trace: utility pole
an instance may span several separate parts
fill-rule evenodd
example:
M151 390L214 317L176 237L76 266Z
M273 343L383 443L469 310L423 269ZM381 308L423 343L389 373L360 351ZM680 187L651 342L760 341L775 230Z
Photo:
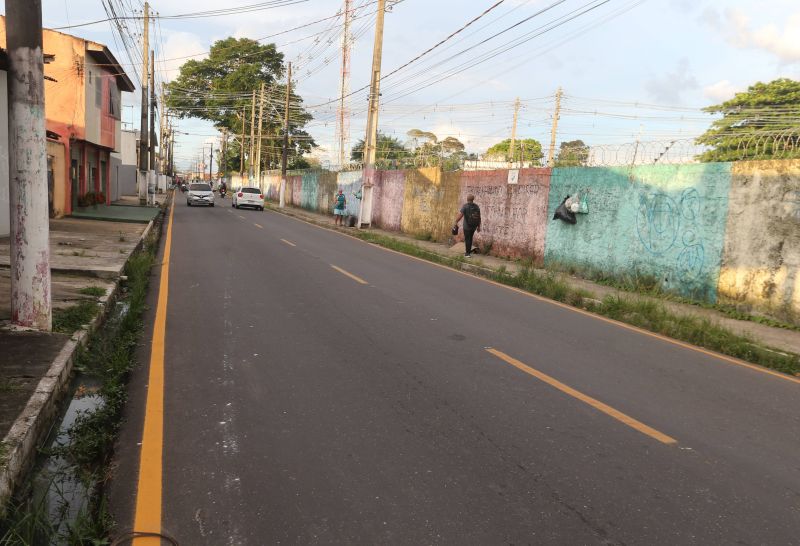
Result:
M149 78L150 84L149 88L150 92L150 101L149 124L150 131L149 140L149 168L148 191L148 200L152 205L155 200L155 196L157 185L157 181L155 168L156 164L156 158L155 149L158 144L156 140L155 123L155 115L158 105L157 106L154 78L154 51L151 49L150 54Z
M145 1L144 8L144 16L143 23L144 27L143 38L142 70L141 81L142 89L141 104L140 127L139 168L137 185L140 205L145 205L147 201L147 182L149 139L148 134L148 73L149 69L148 65L149 43L149 3Z
M211 144L210 154L209 171L209 180L212 187L213 189L213 141Z
M511 160L511 164L512 169L515 158L515 151L517 128L518 118L520 103L518 96L515 101L512 129L510 144Z
M164 98L164 86L162 82L160 96L159 137L158 145L159 147L159 170L161 174L166 174L166 150L165 146L166 136L166 110Z
M255 119L256 97L256 92L254 89L252 93L251 110L250 141L248 161L248 182L249 184L254 175L253 162L255 151Z
M8 115L10 246L11 320L14 326L48 331L52 330L52 318L47 165L45 126L45 96L43 67L42 12L41 0L6 0L8 67Z
M240 148L240 167L239 171L240 177L244 177L244 157L245 153L244 150L245 142L246 120L246 111L243 106L241 115L242 123L241 143Z
M379 105L384 21L386 6L386 0L378 0L371 77L367 126L364 149L364 169L362 191L362 199L360 203L358 223L359 227L371 224L372 178L374 176L378 126Z
M351 44L352 0L345 0L344 9L344 21L342 43L342 56L340 82L340 101L337 118L338 163L342 167L347 161L347 149L349 144L350 128L350 114L348 104L348 99L350 78Z
M219 169L223 178L225 177L227 169L227 154L228 140L227 129L223 127L223 138L221 156L220 167Z
M555 108L551 132L551 137L550 148L548 154L548 166L553 168L554 164L555 150L557 133L558 123L560 117L560 113L562 93L562 88L559 87L556 94Z
M287 81L285 103L285 111L284 128L281 165L281 177L279 203L280 208L285 207L285 192L287 180L288 147L289 143L289 120L290 106L291 86L292 64L288 63Z
M259 188L261 188L261 162L262 142L263 112L265 96L265 87L262 81L260 92L259 107L259 119L256 156L256 179L257 179Z

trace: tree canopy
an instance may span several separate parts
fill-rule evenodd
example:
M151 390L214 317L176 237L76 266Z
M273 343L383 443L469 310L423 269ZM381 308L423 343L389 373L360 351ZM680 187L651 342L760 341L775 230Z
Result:
M262 152L263 166L270 168L279 165L284 112L282 106L286 91L285 84L279 82L285 75L282 53L278 52L275 44L263 44L251 39L230 37L213 43L207 58L200 60L190 60L181 65L178 77L166 86L166 105L175 115L182 118L192 117L211 121L218 130L227 130L230 135L240 135L245 121L246 137L249 135L253 90L258 93L263 82L265 86L265 101ZM293 92L290 98L289 133L293 141L288 153L290 162L296 163L296 157L310 151L315 144L313 140L303 128L313 117L302 108L302 99ZM229 170L238 170L241 154L240 143L236 139L228 145L223 164Z
M697 157L702 161L727 161L747 159L794 158L800 157L800 124L797 120L800 113L800 82L785 78L780 78L768 83L759 82L749 87L747 91L738 93L731 99L720 104L707 107L704 111L714 114L722 114L722 118L716 120L706 132L696 139L696 143L706 145L711 148Z
M377 138L376 149L376 162L379 167L384 167L396 160L408 157L410 153L405 147L401 141L396 138L380 133ZM360 139L353 147L351 151L351 160L359 162L363 161L364 149L365 144L364 139Z
M535 139L530 138L526 139L519 139L515 141L513 157L511 151L511 139L506 139L490 147L485 155L489 158L495 158L508 161L520 161L527 162L540 160L543 156L542 147L541 143Z
M562 141L560 145L558 153L555 160L555 167L569 167L586 166L589 156L589 147L581 140L574 140L572 141Z

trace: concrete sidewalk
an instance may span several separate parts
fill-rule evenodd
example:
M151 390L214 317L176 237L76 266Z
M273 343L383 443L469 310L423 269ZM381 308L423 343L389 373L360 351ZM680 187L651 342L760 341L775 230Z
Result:
M59 401L69 384L73 360L79 347L85 344L89 335L102 321L108 309L107 303L114 300L121 274L128 259L142 243L154 224L153 219L162 209L146 208L149 223L138 223L70 218L50 220L51 290L54 310L64 309L87 301L96 303L100 309L90 323L74 333L17 332L7 327L10 316L9 238L0 238L0 439L0 515L6 502L34 459L39 443L48 430L57 411ZM94 294L81 292L88 287L94 288ZM134 207L107 207L117 209L130 209Z
M701 317L726 328L735 333L749 338L766 347L800 355L800 331L776 327L749 320L738 320L716 310L681 302L621 290L562 273L555 273L559 279L576 289L580 289L590 293L594 299L601 300L608 296L657 302L675 315ZM450 245L428 241L422 241L402 233L373 228L369 231L411 244L437 255L455 258L464 255L464 247L462 242ZM274 204L268 203L269 209L291 216L334 230L352 233L355 228L342 228L333 226L333 216L311 212L307 210L288 206L281 210ZM523 269L523 265L519 262L486 255L473 255L473 259L469 262L469 267L480 268L496 272L503 267L507 273L514 275Z

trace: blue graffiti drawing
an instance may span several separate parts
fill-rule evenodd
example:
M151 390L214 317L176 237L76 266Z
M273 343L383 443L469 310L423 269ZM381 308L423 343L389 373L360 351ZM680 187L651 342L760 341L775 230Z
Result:
M701 244L687 245L681 252L678 257L676 265L678 275L688 281L695 280L701 276L705 262L704 248Z
M673 247L677 238L680 224L680 211L674 200L664 193L656 193L648 196L640 195L640 207L637 214L636 224L638 235L645 249L656 256L662 255Z
M695 188L688 188L681 194L680 203L683 218L689 221L694 221L699 220L700 214L700 196L698 192Z

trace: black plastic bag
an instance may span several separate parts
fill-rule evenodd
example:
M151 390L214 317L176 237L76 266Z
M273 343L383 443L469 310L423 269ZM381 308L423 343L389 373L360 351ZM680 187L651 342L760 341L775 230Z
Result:
M565 222L573 225L577 223L576 215L571 211L567 208L566 203L570 196L566 196L561 203L557 208L552 220L559 219Z
M459 229L458 225L456 224L452 227L451 232L451 234L454 236L458 235Z

